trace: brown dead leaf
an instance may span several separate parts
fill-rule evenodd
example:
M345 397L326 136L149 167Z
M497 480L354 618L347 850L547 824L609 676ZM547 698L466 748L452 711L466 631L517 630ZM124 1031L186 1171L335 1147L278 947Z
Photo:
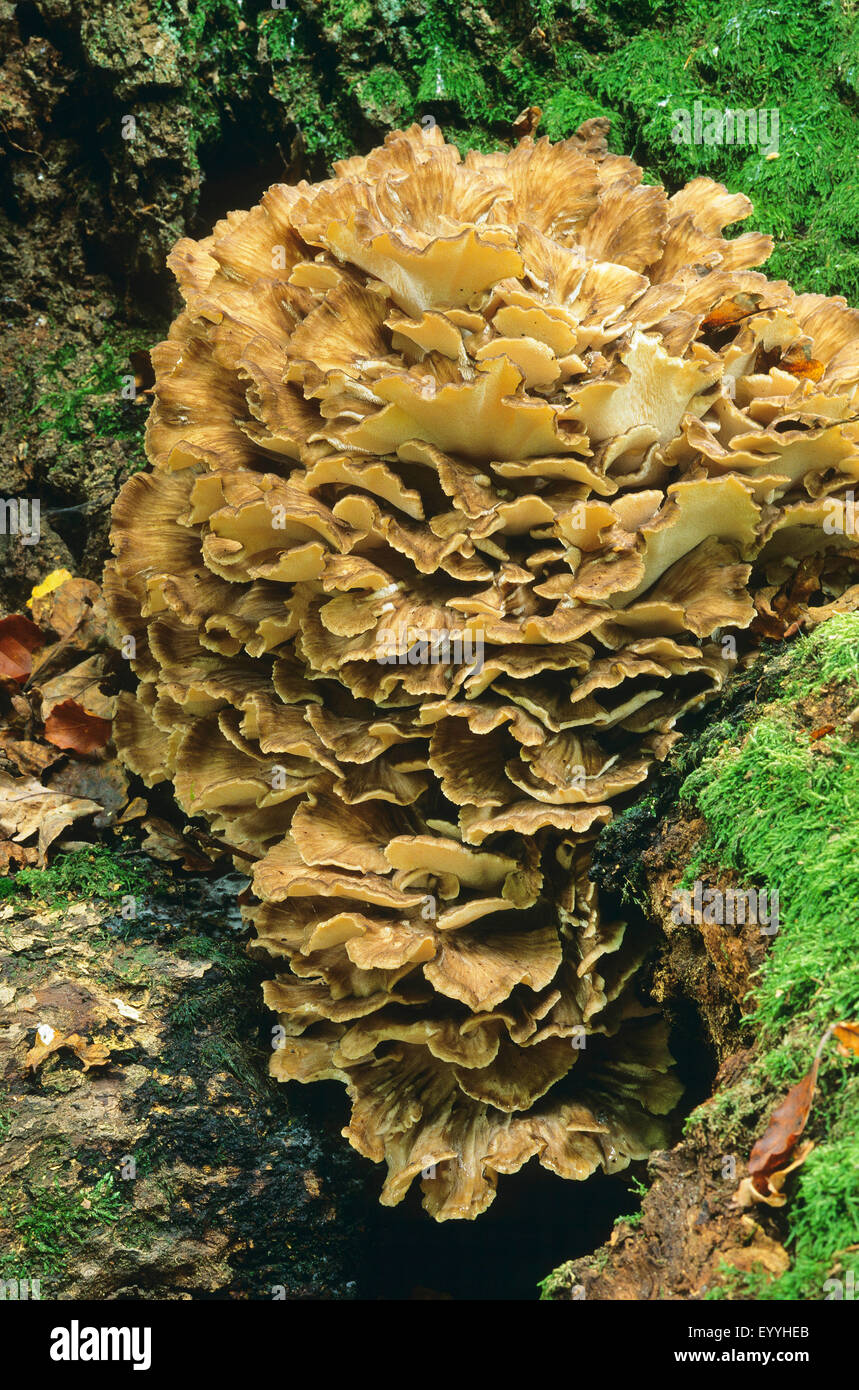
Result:
M85 1072L94 1067L100 1067L108 1064L110 1059L110 1052L106 1044L102 1042L96 1042L88 1043L78 1035L72 1035L67 1041L83 1063Z
M819 1067L820 1057L818 1053L807 1075L789 1091L785 1098L772 1114L769 1124L763 1135L754 1145L749 1159L748 1170L757 1191L762 1194L768 1191L767 1176L784 1167L806 1125L812 1102Z
M839 1053L843 1056L849 1056L853 1054L859 1054L859 1024L851 1022L842 1022L834 1025L832 1032L839 1044Z
M25 847L8 840L0 840L0 871L7 873L12 865L16 864L22 866L35 864L38 859L38 850L34 847Z
M10 702L11 710L15 718L18 722L23 721L26 723L32 719L32 708L31 703L25 694L16 692L11 694Z
M38 1029L33 1047L29 1049L25 1057L25 1070L35 1070L49 1055L64 1045L65 1038L58 1030L54 1030L50 1025L42 1024Z
M78 819L101 809L98 803L85 798L71 797L60 791L45 787L30 777L15 778L0 770L0 835L21 844L38 833L38 847L39 863L44 864L47 849L66 827Z
M19 614L15 614L0 620L0 676L21 683L29 677L33 664L33 652L44 645L45 638L41 629L26 616Z
M797 1151L791 1163L766 1175L763 1188L757 1184L759 1179L747 1176L743 1179L733 1198L734 1205L742 1208L761 1203L773 1207L781 1207L787 1203L787 1194L782 1190L788 1175L803 1164L815 1146L813 1141L806 1141Z
M83 1063L84 1070L107 1065L110 1059L110 1052L106 1045L100 1042L89 1043L77 1033L66 1036L46 1025L41 1025L32 1048L27 1053L25 1059L25 1070L36 1070L48 1056L64 1047L71 1048Z
M701 325L702 331L717 331L732 326L757 311L762 297L758 294L739 293L735 296L724 299L714 308Z
M34 602L58 588L65 582L73 577L70 571L64 568L59 568L52 571L34 587L28 600L26 606L32 610Z
M48 741L61 749L70 750L82 755L90 754L105 746L111 735L111 721L90 713L75 700L71 699L56 705L45 722L45 736Z
M142 848L154 857L163 861L179 860L185 869L196 871L204 871L211 868L213 861L202 853L165 820L159 817L150 816L141 823L147 832L147 837L142 843Z
M92 822L96 828L101 828L114 824L118 810L125 806L128 798L128 779L124 769L115 759L105 759L96 763L73 760L49 776L47 785L72 796L85 798L99 803L101 809Z
M778 640L784 640L798 632L809 616L809 611L816 613L816 609L809 610L809 601L821 588L820 573L823 561L822 556L811 555L804 558L781 588L766 587L757 594L754 601L757 615L752 625L753 630L761 635Z
M17 738L8 730L0 730L0 750L11 763L22 773L38 776L62 756L61 751L51 746L25 738Z
M104 654L98 653L43 682L37 679L36 687L41 697L41 717L45 721L56 706L73 699L89 713L103 719L111 719L115 709L115 697L107 696L99 688L106 675Z
M796 1144L806 1125L812 1103L823 1048L834 1030L828 1029L821 1040L810 1071L787 1094L782 1102L773 1112L766 1130L753 1147L748 1164L748 1176L743 1179L733 1199L735 1206L746 1207L759 1202L775 1207L783 1206L788 1199L782 1190L788 1174L803 1163L815 1145L808 1141L794 1154Z
M823 375L825 368L824 363L811 356L811 342L803 344L796 343L789 347L777 365L781 369L800 379L805 379L814 382L819 381Z
M80 650L88 650L102 642L106 634L107 614L99 586L91 580L69 577L62 584L39 596L34 594L31 603L33 619L43 627L49 628L72 646Z
M826 736L834 731L835 727L833 724L825 724L810 732L809 739L810 743L816 741Z
M532 105L522 110L512 123L512 128L515 135L518 139L533 136L539 126L543 113L542 108L536 105Z

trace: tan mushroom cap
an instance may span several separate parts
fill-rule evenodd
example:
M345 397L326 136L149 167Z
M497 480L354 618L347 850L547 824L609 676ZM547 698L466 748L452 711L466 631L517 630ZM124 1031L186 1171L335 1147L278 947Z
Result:
M753 269L772 247L758 232L725 239L724 228L751 213L749 199L699 177L669 198L628 159L608 153L605 122L594 120L561 144L524 139L514 149L461 156L436 127L393 132L379 149L341 162L322 183L272 187L252 211L229 213L203 241L180 240L170 259L186 305L152 356L157 380L146 440L152 471L129 480L116 502L105 591L117 640L130 638L138 691L120 696L113 729L123 758L147 785L169 780L186 815L202 818L250 874L257 947L279 972L264 991L284 1030L271 1070L282 1081L342 1080L352 1104L348 1141L388 1171L381 1201L396 1204L421 1173L425 1207L437 1220L475 1217L493 1201L498 1178L532 1159L567 1179L614 1171L666 1141L664 1118L680 1095L662 1024L638 1000L635 985L651 941L602 907L589 871L595 837L681 736L682 715L711 698L762 631L785 630L783 598L801 565L806 599L790 598L807 623L859 601L850 492L859 476L859 313L841 300L801 294Z

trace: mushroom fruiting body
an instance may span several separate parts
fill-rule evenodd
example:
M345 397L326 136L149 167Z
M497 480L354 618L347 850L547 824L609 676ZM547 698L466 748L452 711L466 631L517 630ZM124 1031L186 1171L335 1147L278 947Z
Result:
M751 212L749 200L700 177L670 198L627 159L609 154L597 122L562 144L527 139L508 152L460 155L435 129L395 133L369 155L343 161L325 183L272 187L252 211L230 213L204 241L180 240L170 259L187 305L153 355L157 384L146 443L153 470L128 481L115 506L106 592L118 636L133 637L138 692L122 697L115 727L122 757L149 784L169 778L180 806L254 863L249 919L280 971L264 991L281 1024L271 1070L282 1080L342 1079L352 1101L349 1142L389 1169L381 1200L396 1204L422 1172L425 1206L437 1219L477 1216L493 1200L497 1178L532 1158L565 1178L619 1169L666 1140L665 1117L680 1096L662 1020L639 1002L634 982L648 945L645 931L602 916L588 867L593 843L618 798L629 798L677 737L676 720L719 690L735 661L736 635L786 627L785 586L804 567L797 614L813 590L826 608L855 578L855 537L845 519L859 467L859 315L839 300L801 294L752 270L772 248L759 232L724 240L722 230Z

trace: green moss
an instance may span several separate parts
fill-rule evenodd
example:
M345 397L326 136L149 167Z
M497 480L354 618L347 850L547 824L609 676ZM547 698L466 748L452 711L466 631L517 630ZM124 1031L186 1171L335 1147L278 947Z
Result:
M213 145L222 135L227 124L234 118L235 110L257 87L256 47L257 43L253 14L245 18L241 0L166 0L153 0L151 12L162 30L178 45L185 57L185 98L191 118L186 133L191 164L197 166L199 146L203 144Z
M383 124L409 123L413 117L415 100L413 92L397 71L385 65L379 65L356 84L356 94L363 110L372 118Z
M566 139L575 132L583 122L596 116L608 117L612 122L612 147L620 150L623 145L624 123L617 113L594 101L593 96L578 82L564 84L550 93L544 107L542 130L552 140Z
M325 45L318 47L305 20L293 11L284 10L263 14L259 21L273 73L272 92L300 131L308 156L323 155L329 164L354 152L349 133L349 117L354 107L353 92L359 76L350 72L345 86L337 90L337 77L326 57Z
M855 101L846 100L844 76L856 81L857 15L833 0L824 0L812 7L796 7L786 0L710 3L692 0L687 4L653 7L654 23L608 52L594 70L591 89L597 98L619 111L627 124L636 156L672 185L704 173L752 196L755 214L744 226L773 232L779 244L769 264L771 274L791 278L804 289L859 299L859 239L856 232L859 182L855 153L859 124ZM696 101L715 109L778 111L779 123L778 158L768 159L760 146L674 143L674 110L691 110Z
M371 28L374 20L373 7L369 0L322 0L321 7L326 25L338 27L344 34Z
M428 56L421 72L417 101L425 103L452 102L466 118L474 118L487 105L487 89L479 72L468 55L436 47Z
M785 693L795 699L809 694L832 681L859 686L859 618L854 614L838 615L821 625L800 642Z
M670 190L696 174L707 174L751 195L756 211L747 226L770 231L779 243L769 266L802 289L843 294L859 302L859 173L854 155L859 135L859 15L854 4L825 0L804 7L780 0L504 0L489 6L465 0L286 0L283 8L221 0L152 0L151 13L174 47L182 86L181 109L189 161L198 168L227 145L243 168L255 150L261 162L285 152L297 127L313 174L324 174L334 160L367 148L390 130L431 113L462 148L488 148L511 135L512 120L525 105L542 106L543 130L554 139L565 138L586 118L604 114L612 121L611 148L635 155L650 181L664 181ZM758 146L676 143L674 112L698 102L718 110L778 110L780 130L778 157L769 160Z
M16 1235L21 1248L18 1256L7 1251L0 1269L17 1267L23 1259L28 1270L49 1277L62 1274L75 1245L79 1245L91 1235L93 1227L111 1224L118 1220L124 1199L111 1173L107 1173L90 1188L65 1189L56 1178L52 1186L25 1189L4 1201L2 1211Z
M582 1288L578 1280L575 1269L576 1261L568 1261L554 1269L544 1280L538 1283L540 1301L546 1301L575 1298L574 1290ZM603 1246L588 1261L588 1266L591 1271L597 1274L602 1272L608 1262L609 1250L608 1246ZM584 1296L580 1292L579 1297Z
M286 0L285 8L240 5L238 0L154 0L153 15L181 53L191 161L254 123L256 145L267 155L275 152L285 126L298 127L314 174L324 174L334 160L365 149L390 130L431 113L461 148L489 148L510 136L513 119L528 104L543 107L543 132L564 139L586 118L605 114L612 122L611 147L635 155L650 181L663 181L670 190L701 173L751 195L756 210L744 228L760 228L778 239L769 269L805 290L842 294L859 303L859 172L854 155L859 139L859 17L855 5L826 0L805 7L783 0L542 0L484 6L469 0ZM675 111L698 102L715 109L779 111L779 149L771 160L759 146L686 144L675 140Z
M189 1068L195 1075L206 1076L219 1071L227 1071L240 1080L249 1093L258 1096L264 1094L270 1085L267 1075L258 1065L258 1058L236 1019L234 1005L238 990L257 980L256 969L241 949L233 946L217 950L209 939L204 939L208 947L206 955L224 968L225 978L206 991L182 996L170 1013L170 1024L176 1040L185 1035L189 1038ZM182 939L182 954L194 954L188 947L188 940Z
M700 809L707 821L708 837L698 859L731 868L779 893L779 928L756 982L754 1004L746 1020L759 1040L759 1055L740 1092L723 1094L694 1117L725 1137L734 1117L747 1117L761 1093L770 1101L806 1073L819 1038L832 1022L859 1018L856 910L859 886L859 743L836 734L813 742L795 702L797 689L808 695L839 681L859 685L859 616L847 615L832 620L798 644L784 699L763 714L739 744L729 740L684 780L680 798ZM846 1249L856 1241L859 1157L859 1068L829 1046L823 1054L818 1091L808 1130L818 1145L798 1174L796 1193L786 1209L792 1265L785 1277L766 1287L766 1298L823 1298L823 1282L836 1264L857 1271L859 1259Z
M127 333L124 340L118 343L104 342L89 355L82 355L76 345L69 343L58 349L41 364L40 378L50 383L49 389L37 396L29 415L38 419L38 434L57 429L65 444L91 442L95 439L114 438L133 443L131 465L135 470L146 465L142 444L147 412L139 400L123 398L122 391L135 376L128 354L135 345Z
M53 906L77 898L97 898L116 902L125 894L140 894L152 888L152 868L135 856L100 845L93 845L92 849L71 851L59 854L51 866L45 869L23 868L12 877L0 879L0 898L15 898L25 891L34 898Z
M637 1178L633 1176L629 1183L629 1191L631 1199L638 1199L639 1207L628 1213L618 1215L613 1223L615 1227L623 1225L633 1229L640 1225L643 1218L643 1212L640 1206L642 1199L647 1195L648 1189L647 1185Z
M707 820L710 833L705 852L711 860L758 878L780 893L780 929L757 992L758 1003L751 1021L771 1035L799 1012L807 1013L810 1028L821 1030L836 1018L853 1017L859 1010L859 970L856 965L856 904L859 893L859 750L855 744L832 736L821 751L788 719L786 711L760 719L739 749L725 749L718 760L706 760L682 787L683 798L695 801Z
M570 1296L572 1289L577 1285L572 1261L568 1261L556 1268L538 1284L540 1301L551 1301Z

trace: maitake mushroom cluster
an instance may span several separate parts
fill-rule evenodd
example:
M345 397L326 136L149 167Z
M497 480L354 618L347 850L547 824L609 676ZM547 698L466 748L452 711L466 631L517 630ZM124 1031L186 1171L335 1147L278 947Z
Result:
M700 177L670 198L628 159L609 154L598 122L561 144L527 138L509 152L461 154L434 129L410 128L317 185L273 186L250 212L230 213L204 241L181 240L170 257L187 305L153 355L157 383L147 442L153 471L129 481L115 506L107 598L141 684L122 700L115 727L123 757L149 784L169 778L180 805L253 863L251 920L281 971L265 991L280 1020L272 1071L281 1080L341 1079L352 1101L349 1142L389 1169L381 1200L393 1205L423 1173L424 1205L438 1219L476 1216L493 1201L498 1173L515 1172L531 1157L565 1178L617 1170L659 1145L679 1091L662 1021L641 1005L633 984L647 946L641 931L601 916L587 864L598 831L673 743L677 718L721 689L743 630L777 619L790 577L803 568L803 596L825 604L849 585L854 537L846 518L859 465L859 313L751 271L772 249L758 232L724 239L723 228L750 214L750 201Z

